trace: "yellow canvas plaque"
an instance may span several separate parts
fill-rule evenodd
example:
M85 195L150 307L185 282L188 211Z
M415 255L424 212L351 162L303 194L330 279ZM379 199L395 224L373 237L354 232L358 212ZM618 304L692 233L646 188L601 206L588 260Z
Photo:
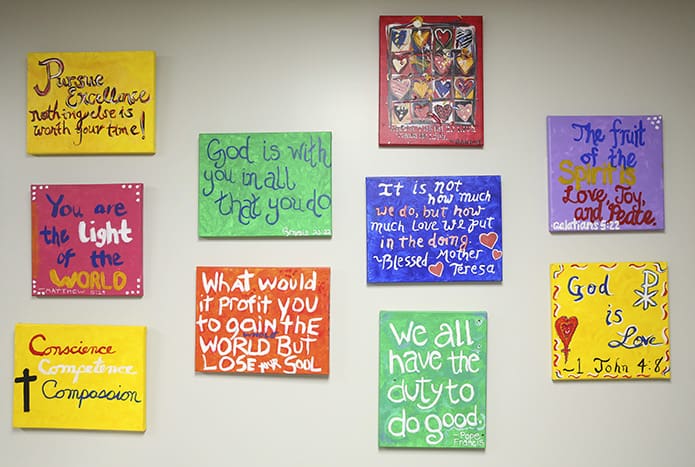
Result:
M15 363L13 409L13 426L19 428L41 428L132 431L145 431L145 388L146 328L142 326L111 326L32 324L17 324L15 328Z
M551 292L552 374L553 380L642 379L670 379L670 343L668 321L668 299L667 266L665 262L646 263L612 263L552 264L550 268Z
M29 53L27 57L27 153L36 155L57 154L155 154L155 53L151 51L121 51L117 52L53 52Z

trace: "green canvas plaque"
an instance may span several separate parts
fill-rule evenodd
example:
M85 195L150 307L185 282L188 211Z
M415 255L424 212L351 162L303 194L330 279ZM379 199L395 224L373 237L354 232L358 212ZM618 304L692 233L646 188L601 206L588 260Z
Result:
M428 312L382 311L380 315L379 447L440 448L486 448L487 314L483 312Z
M330 237L332 233L332 161L330 132L291 132L277 133L199 134L199 208L198 231L200 237L246 237L307 236Z

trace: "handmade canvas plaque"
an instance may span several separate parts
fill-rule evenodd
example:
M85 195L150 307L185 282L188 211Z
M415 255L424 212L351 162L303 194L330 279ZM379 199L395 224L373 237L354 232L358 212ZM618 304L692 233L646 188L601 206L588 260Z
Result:
M195 360L196 371L218 373L239 373L329 375L329 320L330 298L330 268L216 267L197 267L197 298L195 329L196 333Z
M483 146L483 55L482 16L381 16L379 25L380 61L379 145L418 145Z
M144 186L139 183L84 185L31 185L32 236L32 295L37 296L142 296L144 292L142 271L143 257L143 204Z
M382 311L380 315L379 398L379 447L446 448L486 448L486 438L487 313L482 312L422 312Z
M51 52L29 53L27 57L27 117L26 125L27 153L36 155L53 154L153 154L155 150L156 131L155 124L155 53L151 51L119 51L115 52Z
M502 281L502 259L501 180L499 176L429 176L425 177L370 177L366 179L367 275L368 282L445 282Z
M328 237L332 236L332 183L331 132L310 132L306 133L271 133L203 134L199 135L199 213L198 220L200 237L293 237L297 236Z
M552 378L556 380L642 379L670 379L670 352L667 263L662 262L617 263L552 264L550 268L551 288Z
M641 116L548 116L549 228L551 232L591 231L614 232L621 230L660 230L664 228L664 202L662 137L663 121L660 115Z
M15 357L13 411L13 426L19 428L39 428L101 430L145 431L146 399L146 328L142 326L70 325L56 324L16 324L15 329Z

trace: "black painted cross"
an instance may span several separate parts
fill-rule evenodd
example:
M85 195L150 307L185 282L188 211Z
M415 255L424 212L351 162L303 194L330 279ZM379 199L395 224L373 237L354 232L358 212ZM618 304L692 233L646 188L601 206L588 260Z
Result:
M29 376L29 369L25 368L23 371L23 377L17 377L14 379L15 383L23 383L23 399L24 403L23 412L30 412L30 385L29 383L38 380L36 375Z

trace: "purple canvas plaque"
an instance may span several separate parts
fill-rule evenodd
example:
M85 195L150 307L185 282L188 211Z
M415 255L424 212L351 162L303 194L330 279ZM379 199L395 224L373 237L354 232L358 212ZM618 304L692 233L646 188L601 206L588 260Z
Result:
M643 116L551 116L547 117L549 193L549 228L550 232L583 231L662 230L664 226L662 115L657 115Z

